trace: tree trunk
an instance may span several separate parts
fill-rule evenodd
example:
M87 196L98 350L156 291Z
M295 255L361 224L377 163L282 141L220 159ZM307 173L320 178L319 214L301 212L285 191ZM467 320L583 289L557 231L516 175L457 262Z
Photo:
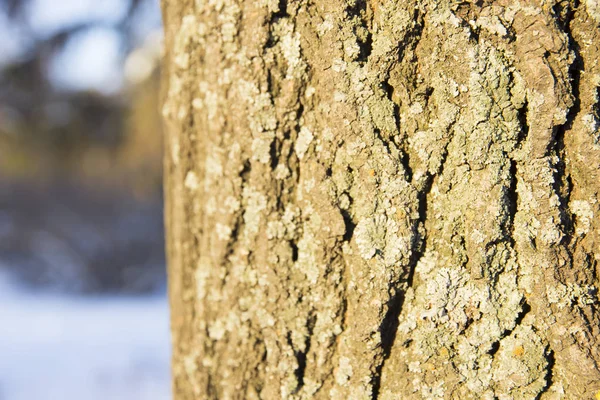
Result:
M598 292L600 269L600 135L599 131L600 51L600 6L596 1L482 0L475 3L443 0L260 0L163 0L166 35L165 81L167 238L172 315L174 392L176 399L600 399L600 322Z

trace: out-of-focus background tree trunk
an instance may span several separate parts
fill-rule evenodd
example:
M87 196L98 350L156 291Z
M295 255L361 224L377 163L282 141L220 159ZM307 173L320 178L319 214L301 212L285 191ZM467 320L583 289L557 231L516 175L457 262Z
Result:
M483 1L479 2L354 0L276 1L225 0L197 2L163 0L166 47L164 116L167 124L165 176L170 300L172 311L175 399L372 399L589 399L600 395L600 321L598 310L600 207L598 200L600 158L598 92L600 84L600 9L595 1Z

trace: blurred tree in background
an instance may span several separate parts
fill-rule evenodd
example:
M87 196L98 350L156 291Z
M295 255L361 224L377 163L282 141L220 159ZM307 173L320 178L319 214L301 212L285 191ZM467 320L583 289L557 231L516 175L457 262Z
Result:
M157 0L108 0L96 1L0 0L0 64L0 268L12 272L25 283L50 286L73 291L113 291L148 292L164 286L164 262L162 234L161 155L162 151L161 124L158 114L158 63L160 56L159 14Z

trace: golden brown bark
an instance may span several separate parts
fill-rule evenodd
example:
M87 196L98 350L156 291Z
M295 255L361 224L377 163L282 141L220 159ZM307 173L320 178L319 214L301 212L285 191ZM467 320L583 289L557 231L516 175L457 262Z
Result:
M172 312L174 393L176 399L431 399L587 399L600 394L600 318L598 312L600 205L598 201L600 158L599 107L600 69L600 9L595 2L506 0L476 2L352 0L279 1L220 0L192 1L163 0L166 40L164 117L167 125L165 172L169 286Z

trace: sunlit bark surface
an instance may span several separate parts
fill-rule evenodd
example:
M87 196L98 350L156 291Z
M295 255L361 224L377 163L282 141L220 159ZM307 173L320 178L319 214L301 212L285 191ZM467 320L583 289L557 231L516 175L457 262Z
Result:
M598 295L600 248L600 137L599 128L600 48L600 7L596 1L483 0L476 3L452 1L268 0L163 0L167 47L163 114L167 125L165 175L175 399L593 399L600 391L600 324Z

